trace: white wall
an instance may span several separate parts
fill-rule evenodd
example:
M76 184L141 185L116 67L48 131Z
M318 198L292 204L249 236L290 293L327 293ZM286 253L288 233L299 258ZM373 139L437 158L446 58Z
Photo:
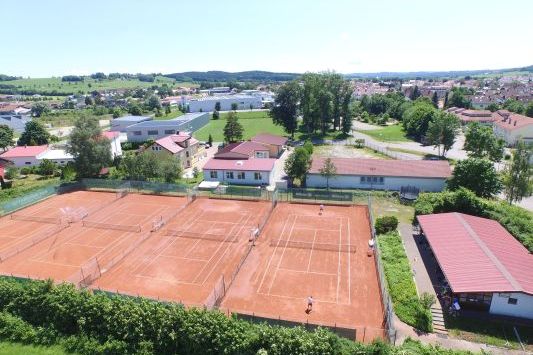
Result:
M15 167L25 167L35 166L40 164L40 161L35 157L16 157L12 158L8 159L13 162Z
M379 184L360 183L360 176L350 175L339 175L329 179L329 186L333 188L353 188L383 190L399 190L403 186L416 186L422 191L436 192L444 190L445 185L445 178L412 178L384 177L384 184ZM306 187L327 187L326 178L318 174L308 174L306 180Z
M264 171L261 172L262 176L262 180L254 180L254 171L245 171L245 179L236 179L239 172L238 170L227 170L233 172L234 179L226 179L226 170L216 170L219 175L215 178L211 178L210 174L211 170L204 170L204 181L214 181L227 182L232 184L245 185L252 185L256 186L261 185L270 185L272 182L273 176L272 172L268 172Z
M524 318L533 319L533 296L522 293L494 293L492 299L489 312L492 314L504 315ZM517 299L517 304L515 305L508 303L509 297Z
M115 157L122 156L122 151L119 137L117 137L115 138L110 140L111 146L111 151L112 157Z
M185 102L189 107L190 112L210 112L214 111L214 107L216 102L220 102L221 106L221 111L228 111L232 109L231 106L232 103L237 103L239 110L246 110L250 109L250 104L257 109L262 107L261 97L252 96L248 97L237 96L228 98L217 98L216 96L200 100L192 100Z
M514 146L519 138L523 139L527 142L531 142L533 139L533 125L526 126L519 129L509 130L505 130L498 125L494 125L494 134L504 139L509 146Z

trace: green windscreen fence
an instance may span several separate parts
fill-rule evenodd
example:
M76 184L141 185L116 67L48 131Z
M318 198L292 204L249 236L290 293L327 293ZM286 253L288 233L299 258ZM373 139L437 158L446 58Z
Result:
M225 185L219 185L217 188L209 190L196 190L195 194L199 196L204 196L212 198L233 199L265 200L269 199L271 197L268 193L264 188L258 187L247 186Z
M187 185L181 184L167 183L144 181L127 180L105 179L82 179L81 184L85 189L94 190L112 191L125 190L132 192L155 194L182 195L187 195L189 190Z
M22 196L14 198L6 202L1 204L0 207L2 214L7 214L33 204L50 196L57 194L58 190L58 185L53 185L51 186L47 186L31 192Z
M361 199L357 193L346 191L322 190L299 188L291 188L287 189L279 190L278 195L278 200L284 202L322 203L352 204L359 203Z

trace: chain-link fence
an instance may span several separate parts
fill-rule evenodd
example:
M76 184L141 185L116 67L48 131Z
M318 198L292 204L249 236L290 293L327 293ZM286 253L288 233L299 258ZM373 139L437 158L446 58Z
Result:
M287 202L310 203L316 204L321 203L327 204L358 205L366 205L368 202L368 196L369 192L364 191L334 190L325 190L301 188L290 188L288 189L279 189L277 192L277 200L281 202Z
M85 189L89 190L108 191L126 191L131 192L161 195L167 195L184 196L188 195L189 189L188 185L182 184L167 183L144 181L126 180L104 179L97 179L87 178L81 180L81 186Z

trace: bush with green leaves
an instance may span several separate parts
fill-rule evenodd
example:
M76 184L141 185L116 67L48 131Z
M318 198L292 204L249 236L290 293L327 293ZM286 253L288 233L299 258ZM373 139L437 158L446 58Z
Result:
M427 300L423 300L419 299L410 266L401 238L397 232L393 232L386 234L380 235L377 240L380 251L389 292L392 299L395 313L400 320L422 331L432 331L432 319Z
M324 329L309 332L301 328L290 328L260 324L252 324L218 312L192 308L187 310L182 305L128 297L110 296L103 293L93 294L87 291L75 289L72 285L64 284L56 285L51 281L34 281L4 277L0 279L0 339L19 343L46 345L59 344L68 352L85 355L102 354L285 354L399 354L427 354L460 355L468 352L441 349L407 339L402 346L397 347L378 341L371 344L356 343L339 337Z
M377 234L383 234L391 232L396 230L398 225L398 220L396 216L381 216L376 219L375 224L375 230Z
M19 168L15 167L8 167L6 170L4 175L5 179L11 180L15 179L20 176L20 172Z
M415 209L415 215L450 212L459 212L496 220L506 228L508 232L514 236L519 241L531 252L533 252L533 213L522 208L499 200L490 200L477 197L474 193L465 188L461 188L455 191L447 191L439 193L424 193L420 194L414 205Z

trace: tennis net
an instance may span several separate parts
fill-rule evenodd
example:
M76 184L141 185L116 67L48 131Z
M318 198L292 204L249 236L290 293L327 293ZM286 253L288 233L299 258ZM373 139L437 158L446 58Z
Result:
M234 243L238 241L238 237L239 236L235 235L215 234L194 232L185 230L166 229L164 233L167 236L179 237L193 239L198 239L215 241L224 242L232 242Z
M356 246L347 244L336 244L324 243L312 242L296 241L277 239L279 240L270 240L270 246L275 247L283 247L304 249L317 250L343 252L356 253Z
M134 232L138 233L141 232L141 226L139 225L123 225L106 223L98 222L83 220L82 224L86 227L102 229L110 229L129 232Z
M61 224L61 220L59 218L49 217L44 217L32 216L16 214L10 214L12 220L28 221L44 223L53 224Z

